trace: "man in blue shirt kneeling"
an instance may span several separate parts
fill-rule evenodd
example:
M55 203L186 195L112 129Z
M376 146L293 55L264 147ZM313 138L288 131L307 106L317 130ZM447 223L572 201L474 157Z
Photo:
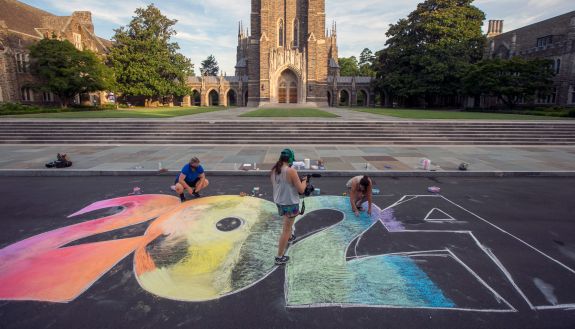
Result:
M184 166L175 181L175 191L179 196L182 202L186 201L184 193L186 190L191 195L197 198L202 196L198 193L209 185L209 181L205 177L204 168L200 165L200 161L197 157L193 157L188 164Z

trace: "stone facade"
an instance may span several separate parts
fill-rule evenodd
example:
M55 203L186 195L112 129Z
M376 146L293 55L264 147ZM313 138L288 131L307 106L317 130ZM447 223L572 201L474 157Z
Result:
M197 96L184 98L184 105L189 103L185 100L200 99L200 105L206 106L217 103L221 105L230 105L232 99L227 94L236 95L236 104L241 106L258 107L279 104L302 104L306 106L372 106L375 99L371 86L371 78L357 77L339 77L337 31L335 23L327 31L325 21L325 0L290 0L284 1L262 0L251 0L251 35L241 22L238 31L237 61L235 77L212 77L190 78L188 83Z
M553 68L556 74L554 78L554 90L552 95L536 97L533 103L524 103L524 105L542 105L575 106L575 11L511 31L503 33L503 21L490 21L488 35L484 58L501 58L506 59L516 56L528 59L537 58L550 59L553 63ZM491 98L483 98L480 106L485 107L498 105L496 100ZM478 105L476 100L474 105Z
M57 16L15 0L0 0L0 102L19 102L25 104L54 105L60 102L54 94L35 91L25 86L38 82L36 77L30 73L29 60L29 47L40 40L54 36L62 40L68 40L80 50L89 49L99 54L105 54L111 44L110 41L97 37L95 33L90 12L82 11L73 12L71 16ZM83 95L82 101L91 105L95 101L105 100L99 95Z

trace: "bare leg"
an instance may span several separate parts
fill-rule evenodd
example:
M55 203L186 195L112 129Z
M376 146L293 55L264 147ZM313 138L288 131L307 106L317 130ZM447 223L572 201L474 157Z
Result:
M194 189L195 189L195 192L198 192L202 190L208 186L209 185L209 181L207 179L203 179L203 180L197 183Z
M176 183L175 186L175 190L178 195L182 195L180 194L184 193L184 188L180 183Z
M282 233L280 236L278 248L278 257L280 257L284 255L287 248L289 238L291 237L292 233L292 228L294 223L295 217L291 218L284 216L284 219Z

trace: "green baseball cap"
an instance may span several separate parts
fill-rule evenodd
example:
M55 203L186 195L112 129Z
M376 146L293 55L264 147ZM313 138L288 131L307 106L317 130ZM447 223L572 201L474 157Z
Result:
M281 153L281 157L287 157L288 159L288 164L291 166L295 160L295 154L291 149L285 148Z

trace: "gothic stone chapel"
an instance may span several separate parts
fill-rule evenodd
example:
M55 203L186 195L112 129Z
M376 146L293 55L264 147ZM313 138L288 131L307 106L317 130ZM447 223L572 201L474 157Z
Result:
M237 62L235 76L205 77L190 77L188 83L192 89L193 95L184 99L184 103L206 106L223 105L228 106L237 105L255 107L273 104L302 104L306 106L371 106L374 102L374 96L370 87L371 77L339 77L336 24L333 24L330 30L326 29L325 0L251 0L251 35L240 21L238 33Z

